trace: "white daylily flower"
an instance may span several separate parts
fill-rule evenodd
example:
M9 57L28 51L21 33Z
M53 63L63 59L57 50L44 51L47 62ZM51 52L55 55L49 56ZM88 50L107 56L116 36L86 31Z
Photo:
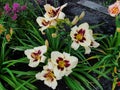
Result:
M71 33L70 31L70 35L72 39L73 43L72 42L71 47L75 50L77 50L78 49L80 45L84 47L85 49L85 54L89 54L91 51L90 47L95 47L95 48L99 46L99 44L94 40L92 30L89 29L89 27L88 23L84 23L80 25L78 26L80 27L75 26L73 27Z
M57 51L53 51L51 54L51 62L55 65L54 70L55 75L59 78L60 78L65 75L67 76L71 73L73 68L75 68L78 62L78 58L74 56L70 56L70 54L63 52L65 53L61 53Z
M46 53L47 49L48 48L44 45L42 46L36 47L32 49L28 49L24 51L26 52L24 52L28 59L30 59L29 66L32 67L37 67L38 66L40 62L44 62L46 58L43 54Z
M57 85L57 80L60 80L58 79L57 79L55 75L54 74L53 70L54 68L52 63L50 62L47 63L49 64L43 67L45 69L43 71L36 74L36 79L40 80L44 80L44 84L45 84L53 89L56 89Z
M44 16L46 17L44 18L47 18L51 20L52 18L52 20L55 19L64 19L65 15L62 11L63 8L67 6L67 3L57 8L54 7L49 4L44 5L45 10L46 12Z
M56 25L56 21L52 20L51 21L43 17L37 17L36 22L37 20L37 22L41 28L39 29L44 35L44 32L43 31L48 28L48 27L54 25L52 26Z
M95 41L93 37L93 31L92 30L88 31L90 32L91 40L90 48L91 47L97 48L100 44Z

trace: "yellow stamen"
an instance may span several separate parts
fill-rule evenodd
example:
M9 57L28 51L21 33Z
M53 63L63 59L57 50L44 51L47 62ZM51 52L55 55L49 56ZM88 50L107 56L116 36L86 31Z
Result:
M53 81L55 77L52 71L49 71L46 75L45 73L45 77L48 81L49 80Z
M118 7L114 7L112 10L112 12L113 14L118 13L119 13L119 8Z
M40 60L41 58L42 57L38 54L36 54L32 53L31 56L33 58L36 60Z
M62 61L59 61L58 64L59 67L64 68L65 67L65 63L62 59Z
M84 35L78 34L77 33L76 38L78 41L81 40L82 40L83 36Z

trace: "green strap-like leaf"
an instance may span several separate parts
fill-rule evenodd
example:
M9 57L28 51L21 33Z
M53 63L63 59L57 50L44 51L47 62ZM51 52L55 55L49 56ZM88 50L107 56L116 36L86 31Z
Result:
M3 85L0 81L0 90L7 90Z

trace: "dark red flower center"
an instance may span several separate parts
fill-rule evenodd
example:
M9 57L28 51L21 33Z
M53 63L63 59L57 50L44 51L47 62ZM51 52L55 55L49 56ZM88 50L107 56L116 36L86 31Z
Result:
M57 10L52 10L54 9L49 10L48 14L49 14L50 17L55 17L58 13L60 9L59 7Z
M41 55L40 57L41 51L39 49L37 52L33 52L31 55L31 57L35 60L33 61L37 61L41 59Z
M55 76L53 72L54 71L52 71L48 69L47 71L49 72L45 74L44 77L48 80L49 80L53 81L55 77Z
M81 29L78 31L76 31L78 32L74 34L74 38L75 38L77 43L80 42L84 42L84 40L86 40L84 36L85 32L85 30Z
M58 69L63 70L64 70L65 67L69 67L70 65L68 60L64 60L64 59L60 57L59 56L57 60L58 68Z
M42 21L42 25L46 26L50 24L50 21L47 21L43 19Z

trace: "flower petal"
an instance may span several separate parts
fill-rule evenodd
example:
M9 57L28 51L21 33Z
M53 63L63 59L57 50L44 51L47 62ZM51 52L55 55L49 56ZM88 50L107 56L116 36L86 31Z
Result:
M75 50L77 50L78 49L80 45L74 41L73 42L71 45L71 47Z
M68 59L70 62L70 66L66 69L68 70L69 68L69 70L76 67L78 63L78 58L74 56L70 56Z
M64 57L63 54L57 51L53 51L51 54L51 59L52 63L56 64L57 65L56 61L58 58L59 57L63 58Z
M64 19L65 18L65 14L62 12L60 12L58 18L59 19Z
M39 26L43 27L41 26L46 26L42 24L42 23L44 19L47 23L48 21L46 18L42 17L37 17L36 21L39 25Z
M35 52L34 51L34 49L28 49L24 51L24 52L28 59L34 59L31 57L31 53Z
M41 55L44 55L42 54L46 53L47 49L47 46L45 45L37 47L34 48L34 50L38 51L36 50L40 50L41 51Z
M89 47L84 47L85 49L85 54L90 54L91 50Z
M61 10L68 5L67 4L67 3L66 3L60 7L60 11Z
M44 64L46 57L43 55L41 58L40 62L43 62Z
M63 69L63 71L59 70L57 66L55 67L54 68L54 73L56 77L57 80L63 79L61 78L65 75L66 69Z
M45 80L44 83L45 84L53 89L56 89L57 85L57 81L55 80L51 81L53 82Z
M71 35L72 40L75 40L74 35L76 32L76 31L78 28L79 27L75 26L71 28L70 37Z
M118 15L119 13L120 15L120 1L116 1L116 2L108 7L108 11L111 16L114 17Z
M37 78L35 79L41 80L45 80L45 78L43 77L46 72L44 71L37 73L35 77Z
M65 74L67 77L71 72L72 74L72 72L71 68L70 70L67 70Z
M31 67L37 67L39 65L40 61L40 60L35 61L32 59L31 59L28 65Z
M87 23L83 23L81 24L80 24L78 28L80 29L81 28L87 30L89 29L89 24Z

